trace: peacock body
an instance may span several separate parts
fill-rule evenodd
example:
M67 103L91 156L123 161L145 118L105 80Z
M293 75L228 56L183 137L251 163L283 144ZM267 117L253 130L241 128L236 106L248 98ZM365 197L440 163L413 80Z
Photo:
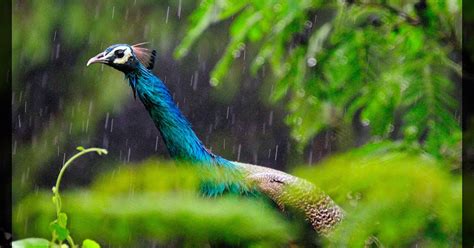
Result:
M86 64L102 63L110 66L124 73L132 89L134 96L139 98L149 113L155 125L159 131L170 154L174 159L213 169L216 168L225 170L227 176L232 179L238 178L239 174L243 176L240 181L233 180L215 181L211 180L202 182L201 190L204 195L211 196L221 195L225 192L253 195L263 194L274 201L281 207L288 205L300 210L307 215L307 218L318 232L324 233L342 219L342 210L327 196L323 192L315 190L315 186L303 180L280 171L264 167L230 161L212 153L205 147L192 129L190 124L182 114L174 102L170 92L162 81L152 73L155 56L155 50L151 51L141 46L141 44L131 46L126 44L117 44L109 47L103 52L90 59ZM299 189L299 196L292 197L293 191L285 190L289 187ZM274 184L275 180L283 182ZM307 197L312 193L313 197Z

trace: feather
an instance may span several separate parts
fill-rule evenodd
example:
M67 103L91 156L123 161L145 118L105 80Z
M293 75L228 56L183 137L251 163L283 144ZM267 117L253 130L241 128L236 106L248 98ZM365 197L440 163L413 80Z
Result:
M144 42L142 43L136 44L131 46L132 49L134 53L137 58L147 69L151 70L153 69L156 57L156 50L151 50L141 46L148 44L148 42Z

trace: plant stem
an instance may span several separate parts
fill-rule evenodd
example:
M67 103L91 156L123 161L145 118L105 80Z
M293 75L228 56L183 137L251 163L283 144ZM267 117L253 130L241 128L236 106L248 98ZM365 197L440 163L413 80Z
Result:
M71 247L75 248L76 246L71 236L69 235L68 234L67 240L71 246Z
M62 204L60 195L59 191L59 187L61 182L62 177L65 171L72 162L77 158L87 153L93 152L97 152L99 155L103 154L107 154L107 150L99 148L91 148L85 149L81 147L77 147L80 152L71 157L63 166L60 171L56 181L56 185L53 188L53 202L55 203L56 207L57 218L56 220L57 222L60 217ZM68 235L66 239L71 246L72 248L76 247L75 243L70 235ZM56 236L55 232L53 232L53 235L51 243L55 243L57 237ZM58 243L62 244L62 240Z
M61 201L59 192L59 188L61 181L63 175L68 166L77 158L87 153L93 152L97 152L99 154L106 154L107 150L99 148L89 148L81 151L73 156L65 163L61 169L57 178L55 187L53 191L53 192L56 197L56 206L57 214L58 218L61 211L61 206L62 208Z

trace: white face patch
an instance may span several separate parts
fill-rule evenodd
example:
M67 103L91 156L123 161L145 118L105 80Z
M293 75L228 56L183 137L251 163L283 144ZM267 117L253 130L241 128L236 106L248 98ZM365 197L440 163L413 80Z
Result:
M123 55L121 58L117 57L113 62L115 64L125 64L132 55L132 53L131 49L127 46L118 46L108 53L105 57L106 58L113 56L117 50L124 50Z

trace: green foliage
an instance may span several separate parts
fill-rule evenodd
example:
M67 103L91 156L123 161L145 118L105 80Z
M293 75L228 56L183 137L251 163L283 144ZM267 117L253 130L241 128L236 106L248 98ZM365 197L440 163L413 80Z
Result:
M62 177L65 171L68 167L74 160L87 153L94 152L100 155L107 154L107 150L99 148L90 148L86 149L80 145L77 149L79 152L73 156L63 165L57 178L55 186L52 189L53 194L52 201L54 203L56 210L56 219L49 224L49 230L52 235L52 240L49 242L39 238L29 238L21 240L15 241L15 247L44 247L46 244L46 247L62 247L63 242L67 241L72 248L77 247L74 242L67 227L68 222L68 218L67 214L61 211L62 207L62 201L59 192L60 185ZM91 248L96 247L101 247L95 241L91 240L84 240L83 247L87 247Z
M227 197L212 199L205 199L196 195L177 192L165 194L135 191L131 193L114 195L104 194L98 192L76 191L64 195L64 206L69 208L70 221L69 228L78 238L93 237L105 244L135 246L143 246L147 242L169 243L178 240L184 240L191 243L204 245L209 242L222 242L228 244L271 244L276 245L286 243L292 237L294 232L276 211L263 204L250 199L234 198ZM21 223L29 223L40 228L34 231L40 235L49 232L43 228L45 220L53 215L52 209L43 203L48 199L46 193L38 193L23 200L19 205L24 213L16 221L16 227L22 227ZM21 230L16 230L20 236L28 235Z
M416 150L420 148L436 157L450 162L452 166L459 167L461 131L456 115L459 107L453 75L460 75L460 65L450 59L450 53L459 52L460 42L460 11L461 1L428 1L427 8L417 11L413 2L395 1L368 1L349 4L344 1L323 3L319 1L247 1L204 1L194 13L188 33L174 54L178 57L184 56L194 41L212 24L228 18L232 23L229 28L230 40L226 50L212 72L211 84L217 85L226 77L232 64L247 46L255 47L258 52L253 55L248 48L247 59L253 57L251 71L255 73L265 65L270 68L272 77L267 77L273 84L271 98L275 101L289 98L287 124L292 128L292 136L302 145L321 132L330 129L339 129L351 124L355 120L371 128L371 141L384 140L401 140ZM331 14L319 18L323 12ZM409 10L406 14L400 10Z
M156 243L169 247L180 247L195 244L202 246L220 244L230 245L272 247L298 241L301 237L302 229L283 220L284 216L259 199L236 197L203 198L196 192L204 171L198 167L156 160L148 160L142 163L125 166L119 165L120 169L102 173L95 178L90 189L72 190L62 194L62 201L68 212L68 217L57 214L49 202L49 193L42 191L31 194L15 206L14 230L18 237L45 236L49 234L48 224L52 217L57 216L57 223L65 226L81 240L92 236L103 244L133 246L149 246ZM331 235L322 240L326 246L337 247L350 245L358 247L368 243L388 247L399 246L446 247L458 246L461 241L461 178L444 170L432 156L414 152L400 144L386 142L369 145L344 154L332 156L316 167L298 167L294 174L312 182L326 193L345 210L345 218ZM314 232L311 239L317 238Z
M96 242L92 240L88 239L85 239L82 244L82 248L100 248L100 245Z
M63 197L64 207L68 209L69 214L68 227L79 238L92 237L105 244L133 246L146 246L151 243L171 244L182 241L181 245L217 243L248 245L259 245L263 247L271 247L286 243L296 235L296 228L284 221L282 216L264 202L251 198L239 198L230 196L217 198L203 198L197 193L200 169L187 166L151 160L141 164L102 174L95 179L91 190L77 190L66 193ZM19 213L14 225L19 236L34 235L45 235L49 232L45 226L54 213L52 207L47 203L48 195L45 191L24 198L17 206L15 212ZM22 228L26 223L30 226L40 227L35 230L26 230Z
M369 243L374 243L379 247L404 247L417 245L421 247L455 247L461 245L461 215L462 211L461 192L461 176L453 175L440 168L437 161L430 157L394 151L388 152L380 148L380 144L369 146L343 154L333 156L322 162L320 166L313 168L298 168L294 173L307 179L323 189L339 204L347 211L346 217L333 235L327 240L327 245L337 247L349 245L356 247L361 247Z
M50 246L50 241L40 238L28 238L24 239L15 241L12 242L12 247L15 248L49 248Z

